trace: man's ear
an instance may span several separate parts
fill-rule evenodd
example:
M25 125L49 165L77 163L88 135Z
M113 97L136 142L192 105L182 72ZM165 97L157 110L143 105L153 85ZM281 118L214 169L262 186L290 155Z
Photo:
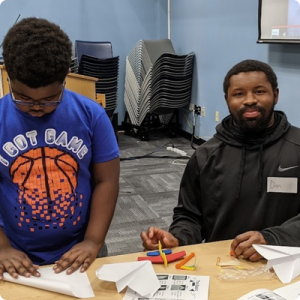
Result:
M279 90L277 87L274 91L274 98L275 106L277 104L279 97Z
M224 94L224 98L227 104L227 94Z

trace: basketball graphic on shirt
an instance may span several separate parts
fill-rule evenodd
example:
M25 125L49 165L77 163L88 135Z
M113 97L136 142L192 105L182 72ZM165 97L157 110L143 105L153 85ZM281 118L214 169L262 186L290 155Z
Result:
M18 184L18 205L16 208L16 217L18 220L18 226L22 227L27 226L30 231L41 230L50 228L55 229L60 227L64 228L66 219L72 219L76 210L82 206L81 197L76 194L79 166L76 160L68 153L55 148L45 147L32 149L18 156L12 164L10 168L10 174L13 182ZM72 225L75 225L80 219L80 216L73 220Z

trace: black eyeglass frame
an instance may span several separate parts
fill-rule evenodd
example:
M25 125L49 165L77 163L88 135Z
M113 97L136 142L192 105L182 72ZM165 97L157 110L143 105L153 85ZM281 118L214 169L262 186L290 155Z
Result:
M41 107L54 107L59 105L62 99L63 94L65 87L65 82L63 83L63 87L60 93L59 97L57 101L53 101L39 102L43 100L33 100L29 101L23 100L18 100L16 99L11 86L10 78L6 79L8 80L9 87L12 98L12 100L15 104L23 106L31 107L35 105L39 105Z

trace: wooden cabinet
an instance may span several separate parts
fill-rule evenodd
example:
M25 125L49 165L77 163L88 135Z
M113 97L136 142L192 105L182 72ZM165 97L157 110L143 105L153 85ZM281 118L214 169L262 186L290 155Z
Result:
M66 78L66 88L73 91L83 95L87 97L96 101L97 99L95 87L95 82L99 80L97 78L81 75L79 74L69 73ZM8 93L9 93L9 88L7 78L8 76L6 71L3 65L0 65L0 98Z
M4 65L0 65L0 98L1 98L5 95L9 93L9 88L7 79L8 77L7 73L3 66Z

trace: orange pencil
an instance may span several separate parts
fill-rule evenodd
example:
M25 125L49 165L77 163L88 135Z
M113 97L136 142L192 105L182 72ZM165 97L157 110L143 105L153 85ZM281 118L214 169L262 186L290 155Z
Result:
M179 269L180 269L181 265L182 266L192 258L196 255L195 254L194 252L191 252L187 257L175 265L176 268Z

